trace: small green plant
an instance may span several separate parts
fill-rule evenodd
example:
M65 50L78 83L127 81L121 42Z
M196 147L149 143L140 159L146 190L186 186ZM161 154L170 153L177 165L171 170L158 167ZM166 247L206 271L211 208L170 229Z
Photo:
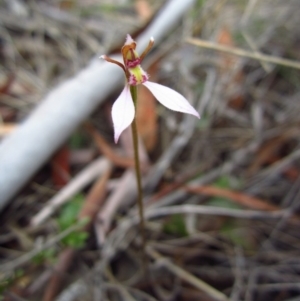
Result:
M73 225L78 222L77 218L81 208L84 200L84 196L80 194L76 196L69 202L63 207L57 219L58 224L60 232L64 231ZM80 248L84 246L87 238L88 238L88 233L82 230L78 230L68 235L63 239L62 238L62 243L66 246L77 248Z
M233 177L231 176L225 175L220 177L212 184L215 186L220 188L231 189L229 188L238 189L241 184L240 181Z
M77 131L73 133L69 140L69 145L71 149L79 149L85 146L87 142L83 132L82 132L79 130L77 130Z
M207 205L225 208L238 209L243 208L240 205L224 197L211 197L207 203ZM242 184L237 179L225 175L219 178L215 181L213 185L219 188L228 189L233 189L231 188L237 189Z
M13 272L11 276L4 278L3 279L0 275L0 300L4 300L2 298L3 293L18 279L22 277L24 275L24 271L21 269L17 269L17 270Z
M171 217L171 218L167 220L163 227L163 231L167 234L175 235L180 237L184 237L188 236L188 234L185 223L184 218L181 214L177 214L172 216Z
M208 115L202 115L202 117L199 121L197 125L197 128L200 130L204 130L208 128L210 124L211 120L210 122L210 119Z
M232 220L227 220L223 225L221 229L220 234L225 237L234 244L234 245L239 246L246 250L250 251L255 249L255 245L254 244L253 239L250 234L251 232L247 226L243 226L239 221L235 221L231 219Z
M37 265L39 265L45 262L49 262L51 263L55 262L57 257L56 258L57 253L55 249L54 248L51 248L44 250L39 253L35 256L33 257L32 262L36 264Z

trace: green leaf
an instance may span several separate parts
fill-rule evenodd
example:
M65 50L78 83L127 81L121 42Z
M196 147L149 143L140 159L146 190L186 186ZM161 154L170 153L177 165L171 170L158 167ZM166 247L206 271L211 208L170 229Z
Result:
M236 189L241 186L241 182L235 178L230 176L224 175L216 180L213 184L213 186L224 189L229 189L233 188ZM243 208L240 205L227 198L221 197L213 197L208 200L207 205L225 208L238 209Z
M79 248L84 247L86 240L87 239L89 235L87 232L81 231L77 231L75 232L70 234L62 240L62 244L63 243L67 246L75 248Z
M39 265L47 261L48 262L52 262L56 261L56 252L54 248L50 248L42 251L32 258L32 262L36 264L37 265Z
M201 118L197 123L197 128L200 130L204 130L208 128L210 124L211 121L209 116L207 114L203 114L201 117Z
M71 149L79 149L85 146L87 141L86 137L83 132L82 133L79 129L78 131L74 132L70 138L69 141L68 145L69 145Z
M84 195L78 194L80 195L75 196L71 201L64 205L57 219L58 224L60 232L64 231L78 222L78 216L83 204L84 199ZM67 246L75 248L80 248L84 246L87 238L88 238L88 233L83 231L78 230L68 235L62 239L62 243ZM86 220L81 221L83 227L88 221L88 219L84 219Z
M188 232L187 232L183 215L177 214L172 216L165 222L165 223L163 227L163 231L168 234L177 235L175 236L183 237L188 236Z
M221 177L216 180L213 185L220 188L229 188L231 187L230 182L230 177L225 175Z
M238 225L236 221L230 220L225 223L221 229L220 233L234 244L248 250L253 250L254 246L253 243L250 238L249 233L249 229L246 227L242 227Z
M0 274L0 300L3 300L1 295L7 290L8 290L11 285L19 278L21 278L24 274L24 270L20 269L17 269L17 270L13 272L11 276L7 277L2 277L4 276Z
M72 200L63 206L61 211L57 219L58 224L61 231L65 230L76 223L77 222L77 218L81 208L84 200L84 196L80 194L76 196L72 199Z

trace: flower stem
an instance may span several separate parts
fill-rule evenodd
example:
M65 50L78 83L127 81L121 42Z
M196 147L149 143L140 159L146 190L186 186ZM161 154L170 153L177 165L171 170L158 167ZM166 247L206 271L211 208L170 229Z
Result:
M134 118L132 124L131 123L133 142L134 151L135 169L137 185L137 191L138 193L137 198L139 211L140 221L140 227L142 242L142 249L143 255L145 260L144 265L146 268L146 255L145 250L146 244L145 227L144 216L143 199L143 195L141 177L141 173L139 156L138 141L138 135L137 131L136 118ZM131 94L134 104L135 108L137 107L137 87L135 86L130 86L130 90Z

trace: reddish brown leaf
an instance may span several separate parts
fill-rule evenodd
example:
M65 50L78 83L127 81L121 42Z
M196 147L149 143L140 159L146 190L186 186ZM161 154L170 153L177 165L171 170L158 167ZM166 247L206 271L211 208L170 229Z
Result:
M138 101L136 118L137 122L138 131L141 138L142 139L147 150L149 152L153 150L156 144L157 138L157 110L156 112L157 103L156 99L148 89L141 85L138 91ZM151 81L155 81L159 65L159 62L157 62L151 66L148 71L151 77Z
M129 158L125 158L118 155L105 140L96 129L95 127L90 124L85 124L85 128L93 138L97 146L101 153L114 163L115 165L123 167L134 167L134 163L133 159Z
M206 186L194 187L184 186L185 190L192 193L203 194L211 196L215 196L222 197L232 200L232 201L241 205L252 209L261 210L272 211L279 210L280 208L276 206L271 204L264 200L244 194L245 193L238 192L231 190L220 188L213 186Z
M141 20L146 21L150 19L153 13L148 1L146 0L136 0L135 3L135 7L138 14Z
M11 86L14 81L15 77L14 75L10 74L5 80L5 82L0 84L0 94L9 94L9 91Z
M0 137L8 135L14 131L16 129L17 125L10 123L3 123L5 124L0 124Z
M70 161L69 157L70 155L69 150L67 146L63 146L54 156L51 161L52 176L52 180L55 186L59 188L63 187L66 183L67 184L70 178L70 167L69 163Z
M247 172L249 176L253 175L260 170L263 166L267 166L272 164L276 162L281 159L280 156L280 151L286 144L289 140L293 138L298 136L298 128L291 128L290 130L284 131L281 135L271 139L263 144L256 154L254 158L250 167L249 167Z

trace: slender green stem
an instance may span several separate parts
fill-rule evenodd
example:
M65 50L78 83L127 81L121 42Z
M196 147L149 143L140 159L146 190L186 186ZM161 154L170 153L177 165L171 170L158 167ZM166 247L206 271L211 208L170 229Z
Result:
M137 186L138 193L137 198L139 210L140 222L140 228L142 240L142 245L143 255L146 257L145 249L146 245L145 227L144 218L143 197L140 166L139 154L138 145L138 135L137 130L136 119L135 117L131 125L132 131L133 142L134 152L135 167ZM130 90L134 104L134 105L136 109L137 103L137 87L135 86L130 86Z

